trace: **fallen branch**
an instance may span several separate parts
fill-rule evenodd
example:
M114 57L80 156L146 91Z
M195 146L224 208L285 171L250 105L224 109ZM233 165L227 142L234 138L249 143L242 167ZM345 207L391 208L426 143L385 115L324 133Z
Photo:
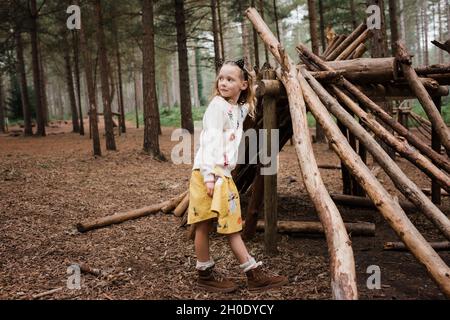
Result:
M403 242L386 242L384 245L383 249L385 250L394 251L409 251ZM450 242L446 241L442 241L444 242L431 242L429 243L432 248L438 251L450 250Z
M64 287L60 287L50 290L37 294L32 295L32 299L37 299L46 296L51 295L58 292L63 290Z
M134 219L146 216L157 213L164 207L170 204L171 200L169 200L152 206L148 206L130 211L119 213L89 221L82 222L77 224L76 227L79 232L84 232L100 228L114 224L118 224L128 220Z
M323 226L320 222L302 221L278 221L277 225L277 229L279 233L289 233L312 234L323 234L324 232ZM354 236L375 236L375 224L366 222L359 222L357 223L345 223L345 227L348 233ZM265 226L264 221L260 220L257 224L257 231L264 231Z

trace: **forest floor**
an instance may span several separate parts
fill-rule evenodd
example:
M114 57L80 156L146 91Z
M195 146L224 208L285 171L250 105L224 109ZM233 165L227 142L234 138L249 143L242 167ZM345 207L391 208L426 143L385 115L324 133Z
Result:
M116 137L118 152L105 151L104 136L101 140L103 156L96 158L92 156L92 144L88 137L72 133L70 123L58 122L48 129L49 135L44 138L0 135L0 299L31 299L34 295L58 288L53 294L44 295L42 299L331 299L327 248L325 238L282 235L278 244L279 254L275 256L265 256L262 233L247 243L251 254L272 271L289 276L289 284L281 288L262 293L250 293L245 286L245 279L224 238L213 234L211 250L219 270L233 278L239 285L239 291L229 294L212 294L197 289L195 285L196 275L193 242L186 237L186 229L179 227L180 219L172 215L157 214L81 234L73 227L79 222L150 205L169 199L187 189L191 164L175 165L171 161L159 162L142 153L143 129L135 129L130 123L126 133ZM352 237L356 266L359 295L361 299L445 299L425 270L410 253L383 251L384 242L398 239L377 211L338 206L345 222L367 221L376 223L376 235L372 237ZM314 210L305 193L294 149L288 142L280 154L278 184L280 220L318 220ZM75 263L82 263L104 271L104 276L81 273L81 290L67 289L68 267ZM408 214L413 222L429 241L444 240L421 214ZM397 163L419 187L430 188L430 180L404 159L397 158ZM324 144L313 144L318 164L340 164L337 156ZM321 170L323 179L330 192L341 193L342 185L339 170ZM368 289L366 282L371 275L366 269L372 265L378 265L381 271L381 289ZM160 142L163 153L169 160L173 145L178 143L170 140L173 128L164 128ZM378 176L388 191L402 199L385 173L381 170ZM444 197L442 207L447 215L450 211L450 200ZM439 253L446 263L450 265L450 251ZM247 195L242 195L243 213L246 209ZM368 164L373 167L371 157Z

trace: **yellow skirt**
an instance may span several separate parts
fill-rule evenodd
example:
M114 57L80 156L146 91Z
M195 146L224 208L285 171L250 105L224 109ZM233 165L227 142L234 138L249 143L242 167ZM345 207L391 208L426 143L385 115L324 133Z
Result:
M239 194L233 179L220 174L218 179L215 184L213 197L208 196L203 177L198 169L192 171L189 190L190 194L189 197L188 224L193 224L212 219L217 219L217 232L221 234L230 234L238 232L242 230L242 221Z

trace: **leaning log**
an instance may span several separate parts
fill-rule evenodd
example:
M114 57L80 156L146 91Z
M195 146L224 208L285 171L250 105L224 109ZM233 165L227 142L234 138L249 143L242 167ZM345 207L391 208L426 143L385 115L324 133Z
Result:
M306 116L306 107L301 92L301 88L296 76L296 66L284 51L275 37L254 8L248 8L245 13L262 39L282 68L279 78L283 83L288 94L289 106L292 122L294 142L304 183L308 193L321 221L324 226L330 258L331 280L332 293L335 299L357 299L357 293L355 267L353 253L350 240L339 212L336 206L331 199L323 183L313 152Z
M341 80L340 84L347 90L365 107L393 129L400 135L406 138L408 142L412 144L416 148L433 161L434 163L447 172L450 173L450 164L447 158L441 155L435 151L429 146L390 116L388 113L366 96L363 92L344 77ZM300 44L297 49L303 58L313 61L321 70L328 71L335 71L330 67L321 59L315 55L304 45Z
M405 45L400 41L396 41L396 47L397 51L396 56L402 68L404 76L415 93L430 121L433 125L442 143L446 150L448 155L450 155L450 132L441 115L423 85L420 81L415 71L411 65L412 65L411 57L407 51Z
M340 205L363 208L372 209L378 209L371 199L364 197L339 194L330 194L334 202ZM412 213L417 211L417 207L415 205L408 201L403 200L399 200L398 202L402 209L406 212Z
M341 53L339 55L335 60L337 61L342 60L344 60L349 57L352 52L361 44L365 42L369 37L371 34L371 30L367 29L365 30L364 30L362 34L355 40ZM330 60L332 59L327 59Z
M278 221L277 225L277 229L279 233L314 234L323 234L324 232L323 226L320 222L306 221ZM354 236L375 236L375 224L367 222L358 222L356 223L345 223L345 227L348 233ZM264 231L265 225L263 220L259 220L257 224L257 231Z
M86 232L91 230L100 228L114 224L118 224L128 220L134 219L158 213L162 208L170 204L170 200L154 205L141 208L104 217L89 221L82 222L77 224L76 227L79 232Z
M402 242L386 242L384 245L383 249L385 250L394 251L406 251L408 250L404 243ZM444 251L450 250L450 242L446 241L442 241L444 242L431 242L429 243L432 248L438 251Z
M379 211L397 234L408 247L414 255L426 268L433 279L443 291L446 296L450 297L450 269L441 258L431 247L425 239L408 218L400 206L383 187L380 183L372 174L353 149L352 149L321 101L300 73L298 77L300 81L305 99L309 106L311 111L318 122L324 128L325 134L332 147L366 192L368 196L377 206Z

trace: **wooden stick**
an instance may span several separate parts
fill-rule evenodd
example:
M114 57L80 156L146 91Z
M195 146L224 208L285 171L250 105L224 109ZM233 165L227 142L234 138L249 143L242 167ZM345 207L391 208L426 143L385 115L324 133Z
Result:
M367 51L367 48L364 43L362 43L358 45L358 46L351 55L350 58L353 59L357 59L363 56L366 51Z
M345 50L357 40L364 31L368 29L366 24L360 24L334 51L333 53L328 56L327 55L327 60L334 60Z
M411 57L408 52L405 45L401 41L397 41L396 44L397 51L396 56L403 71L404 75L412 89L421 103L430 121L433 125L442 143L446 150L448 155L450 155L450 133L441 115L437 110L436 107L428 93L419 79L415 71L411 65L412 64Z
M32 295L32 299L36 299L49 295L56 293L63 290L63 287L60 287L50 290L37 294Z
M340 165L324 164L320 164L317 166L321 169L326 169L337 170L341 170L341 166Z
M383 249L385 250L394 251L409 251L403 242L386 242L384 245ZM446 241L442 241L444 242L431 242L429 243L432 248L439 251L445 251L450 250L450 242Z
M338 39L338 36L335 36L328 45L326 49L322 54L322 55L320 56L325 57L328 55L331 48L335 47L335 44Z
M344 35L340 35L337 40L335 44L334 43L334 48L332 48L331 47L330 52L325 59L328 60L330 60L329 56L331 56L337 48L337 47L348 37Z
M367 40L368 37L370 36L371 32L369 29L366 29L355 41L351 43L351 45L342 52L335 60L345 60L360 44Z
M282 68L281 73L277 75L283 83L288 94L295 146L304 183L318 214L320 219L324 226L330 255L331 283L332 292L335 299L357 299L356 274L353 253L350 240L339 212L336 206L331 199L323 183L313 152L306 115L306 107L301 93L302 89L296 78L296 67L262 19L257 11L253 8L248 8L245 13L262 39Z
M399 134L407 139L407 141L429 158L436 164L450 174L450 164L447 159L435 151L394 119L384 110L370 99L354 85L346 79L342 78L341 84L356 98L367 108L372 111L373 114L381 119L384 123L388 125ZM331 67L327 66L322 60L311 52L307 47L302 44L296 47L298 51L307 58L310 59L323 70L328 71L334 71Z
M323 226L320 222L302 221L278 221L277 227L278 233L292 233L315 234L323 234L324 232ZM375 224L366 222L360 222L356 223L345 223L345 227L348 233L354 236L375 236ZM257 224L257 231L264 231L265 227L265 222L260 220Z
M189 191L187 190L178 196L170 200L170 204L162 208L161 211L164 213L169 213L176 208L185 197Z
M114 224L118 224L128 220L134 219L157 213L166 205L170 204L170 200L151 206L149 206L134 210L115 214L113 215L100 218L91 221L87 221L79 223L76 226L79 232L85 232L91 230L100 228Z
M182 200L175 209L174 211L174 215L177 217L179 217L185 212L189 205L189 194L187 193Z

